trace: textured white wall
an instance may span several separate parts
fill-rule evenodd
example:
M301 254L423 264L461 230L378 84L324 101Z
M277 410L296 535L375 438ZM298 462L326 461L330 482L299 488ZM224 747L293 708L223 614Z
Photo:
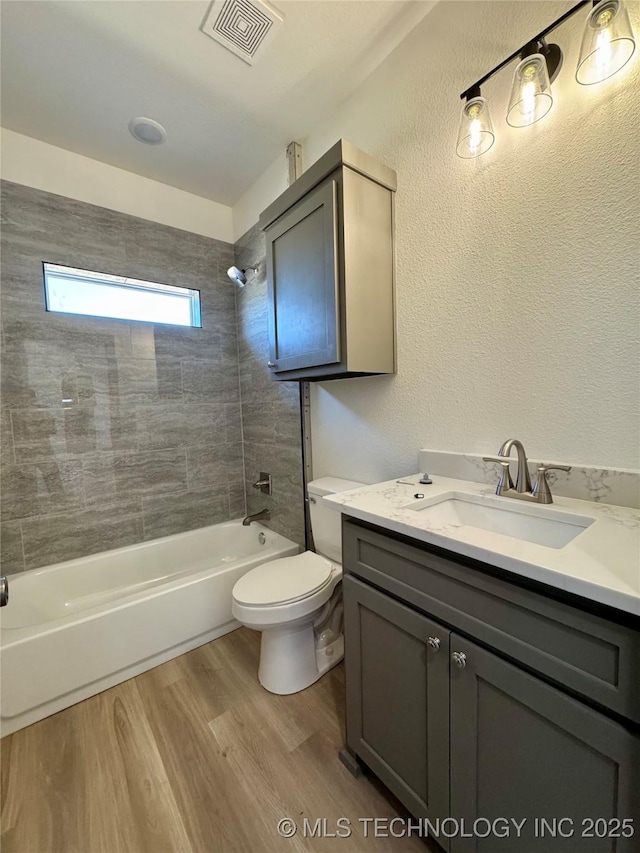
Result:
M462 161L454 155L461 91L570 6L560 2L444 2L439 4L346 103L335 117L305 142L304 159L307 166L341 135L397 170L397 291L398 375L315 384L312 398L314 475L333 474L371 482L415 470L417 448L494 453L505 438L521 437L531 457L605 466L636 467L640 464L639 363L640 301L640 152L637 115L640 89L639 49L629 67L605 84L589 88L575 84L574 73L585 10L555 33L565 52L565 65L554 87L555 105L543 122L526 129L510 129L504 120L513 67L506 68L482 90L490 100L497 140L491 152L475 161ZM250 193L242 201L243 225L255 220L264 201L262 186L251 217ZM640 36L640 5L629 3L636 34Z
M256 222L261 211L269 205L288 186L288 166L285 148L282 153L239 200L234 205L232 211L234 239L239 240Z
M5 180L64 196L227 242L233 242L232 208L150 179L77 154L7 129L1 129L2 154L1 177Z

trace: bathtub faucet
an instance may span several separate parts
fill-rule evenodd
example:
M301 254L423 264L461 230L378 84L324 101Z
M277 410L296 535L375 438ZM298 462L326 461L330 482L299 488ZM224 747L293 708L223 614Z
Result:
M2 576L0 579L0 606L4 606L8 604L9 596L9 588L8 581L6 577Z
M270 509L263 509L263 510L245 517L242 522L243 526L249 526L253 521L264 520L270 520Z

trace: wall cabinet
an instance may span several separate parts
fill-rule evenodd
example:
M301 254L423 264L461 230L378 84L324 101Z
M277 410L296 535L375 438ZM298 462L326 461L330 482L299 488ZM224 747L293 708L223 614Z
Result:
M260 215L260 226L266 233L270 354L268 365L274 380L315 380L395 372L394 272L394 228L393 199L396 183L395 173L343 140L339 142Z
M537 592L510 589L509 582L395 539L368 527L347 520L343 527L346 680L347 688L347 748L376 774L416 817L427 817L433 823L450 815L468 830L438 840L450 853L531 853L603 851L626 853L640 849L640 743L636 687L640 662L640 636L637 625L608 623L606 619L558 601L547 605ZM595 658L605 642L624 671L612 677L627 694L627 720L594 703L586 679L579 696L526 665L527 609L553 637L555 606L565 611L556 613L573 642L556 653L574 661L568 666L577 669L582 653ZM495 609L503 601L507 610L516 597L521 617L510 638L499 624L492 647L472 636L474 632L484 640L483 620L493 629ZM467 832L477 818L525 820L516 843L513 824L510 837L482 836ZM466 622L464 603L473 611L473 590L483 606ZM524 651L520 658L503 652L519 648L509 642L516 639ZM562 837L552 837L554 822L563 818ZM630 823L634 821L634 834L627 838Z

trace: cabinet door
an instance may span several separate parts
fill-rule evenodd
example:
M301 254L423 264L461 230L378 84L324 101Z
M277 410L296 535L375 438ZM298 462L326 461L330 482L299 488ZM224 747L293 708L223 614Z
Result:
M621 725L471 642L452 634L450 639L451 657L451 816L464 821L467 834L477 817L491 821L501 818L527 819L519 839L512 825L510 837L501 839L493 833L486 838L465 838L459 831L451 843L452 853L498 853L502 851L525 853L630 853L639 849L640 825L637 812L640 788L640 752L638 738ZM635 819L635 836L626 840L616 820ZM454 662L455 653L463 653L464 669ZM548 822L544 832L539 820L543 817ZM486 832L484 820L479 827L480 835ZM590 837L606 831L607 838ZM564 822L553 829L554 822L564 818Z
M310 193L297 205L278 219L266 230L270 345L270 361L275 372L340 362L340 351L337 255L337 183L331 180Z
M345 650L347 697L347 743L416 817L443 818L449 813L449 744L448 631L438 624L350 576L344 576Z

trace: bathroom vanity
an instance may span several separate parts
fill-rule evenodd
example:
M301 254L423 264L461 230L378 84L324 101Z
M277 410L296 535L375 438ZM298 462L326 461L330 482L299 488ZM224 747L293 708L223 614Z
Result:
M415 816L435 822L451 816L469 829L477 818L527 820L517 841L457 832L436 839L451 853L509 851L613 851L625 853L640 850L640 569L638 565L607 594L605 572L593 583L595 561L608 562L602 542L611 535L611 577L620 561L637 558L637 521L633 512L563 499L558 519L569 506L586 527L569 544L547 547L495 534L490 538L449 524L436 528L415 510L416 487L393 482L331 498L343 513L343 548L347 706L347 747L341 757L354 771L360 762L372 770ZM552 570L532 565L541 549L556 552L548 560L582 559L588 580L575 578L576 595L566 574L551 585ZM455 488L491 506L496 497L480 485L434 477L433 506ZM543 818L555 826L572 835L552 837L539 821ZM638 571L638 597L634 595L633 576ZM487 560L489 547L495 548L495 560Z

